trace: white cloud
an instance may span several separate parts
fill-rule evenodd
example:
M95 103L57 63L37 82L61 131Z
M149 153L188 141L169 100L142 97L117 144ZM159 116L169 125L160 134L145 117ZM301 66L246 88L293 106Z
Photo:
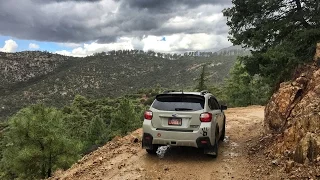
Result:
M55 53L67 56L75 56L71 54L72 53L66 50L59 50L61 51L57 51L53 52Z
M129 49L134 49L132 43L132 38L128 38L124 37L122 38L121 38L116 42L115 43L101 44L94 42L93 42L89 44L83 44L83 46L72 49L74 50L69 51L65 50L58 51L54 52L56 53L69 56L83 57L89 55L91 55L97 52L107 51L116 50Z
M124 49L141 49L145 51L152 50L158 52L170 53L174 52L178 53L182 53L186 51L214 51L233 45L225 38L226 34L220 35L209 34L201 33L196 34L177 34L165 36L165 41L159 41L164 38L161 36L146 36L141 39L124 37L119 39L116 43L103 44L99 44L95 42L89 44L85 44L70 51L64 50L54 52L63 55L72 56L83 57L98 52L115 50Z
M156 36L147 36L149 37L143 39L142 41L144 42L144 46L143 50L145 51L152 50L159 52L164 52L169 53L173 52L182 53L186 51L215 51L222 48L227 47L232 45L225 37L225 35L219 35L200 33L196 33L198 34L176 34L168 36L164 36L166 37L166 41L156 41L160 38Z
M39 45L38 45L34 43L30 43L29 45L29 49L39 49L40 48Z
M157 52L170 53L182 53L188 51L215 51L233 45L224 37L228 36L226 34L220 35L200 33L195 34L176 34L167 36L149 36L145 36L141 39L124 37L119 39L117 42L113 43L103 44L99 44L95 42L89 44L85 44L70 51L64 50L54 52L56 53L69 56L85 57L83 56L91 55L96 52L98 52L125 49L140 49L145 51L152 50ZM162 41L163 37L166 39Z
M5 41L5 46L4 44L3 48L0 48L0 51L7 52L15 52L17 50L18 46L18 45L14 40L10 39Z

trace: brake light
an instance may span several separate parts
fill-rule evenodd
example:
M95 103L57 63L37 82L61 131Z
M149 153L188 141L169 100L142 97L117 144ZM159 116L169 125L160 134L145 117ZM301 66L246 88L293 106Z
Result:
M144 114L144 118L147 120L151 120L153 116L153 115L152 111L148 110L149 111L145 111Z
M211 122L212 118L212 114L210 113L202 113L200 116L200 121L203 122Z

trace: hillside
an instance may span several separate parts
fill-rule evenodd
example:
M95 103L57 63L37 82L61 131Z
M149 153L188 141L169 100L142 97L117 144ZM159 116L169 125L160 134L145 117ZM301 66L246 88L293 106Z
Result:
M122 51L108 54L104 53L97 54L83 58L68 57L42 52L37 51L33 52L9 53L1 53L0 60L1 75L0 90L0 120L22 108L30 104L39 102L56 106L61 106L73 99L76 94L92 98L110 97L119 96L129 92L135 92L139 89L144 88L149 88L159 85L166 88L170 88L181 89L195 86L195 81L199 76L202 65L207 64L207 70L208 82L211 84L222 82L228 75L230 69L233 65L237 56L228 56L213 54L200 54L193 53L187 56L167 55L151 53Z
M24 82L36 81L40 78L53 72L58 71L56 70L62 66L59 65L65 64L68 58L68 57L63 56L55 54L49 54L51 53L36 51L32 52L24 51L26 52L8 53L0 52L0 71L1 69L0 78L0 94L10 93L8 91L15 90L19 85L22 86Z

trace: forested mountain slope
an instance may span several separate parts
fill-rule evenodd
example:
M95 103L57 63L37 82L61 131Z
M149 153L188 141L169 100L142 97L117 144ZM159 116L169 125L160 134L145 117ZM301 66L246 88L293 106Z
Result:
M237 55L219 55L215 53L192 52L184 55L155 53L132 50L130 51L114 51L107 53L100 53L83 58L67 57L40 51L13 53L0 53L1 80L0 85L0 119L4 118L23 107L33 103L43 103L56 106L60 106L64 105L78 94L91 98L95 98L119 96L131 92L136 92L138 89L155 87L156 85L167 88L181 89L194 86L202 68L201 67L206 64L207 77L209 82L214 84L222 82L227 76L236 59Z

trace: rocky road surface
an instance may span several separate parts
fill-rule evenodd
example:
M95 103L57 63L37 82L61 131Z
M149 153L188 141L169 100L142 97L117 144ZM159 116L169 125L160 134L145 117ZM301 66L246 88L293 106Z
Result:
M112 179L118 180L131 179L199 179L203 180L208 179L216 180L223 179L287 179L286 176L279 167L265 156L259 148L259 141L262 142L264 110L263 106L252 106L244 108L231 108L225 111L227 119L226 134L226 139L220 143L218 158L214 159L204 154L199 150L194 148L178 147L169 147L162 158L156 155L148 155L145 150L141 149L141 140L142 130L139 129L127 136L122 138L116 138L97 150L87 155L69 169L65 171L57 171L52 179L70 179L74 180L79 179L83 180L90 179L99 179L103 180Z

